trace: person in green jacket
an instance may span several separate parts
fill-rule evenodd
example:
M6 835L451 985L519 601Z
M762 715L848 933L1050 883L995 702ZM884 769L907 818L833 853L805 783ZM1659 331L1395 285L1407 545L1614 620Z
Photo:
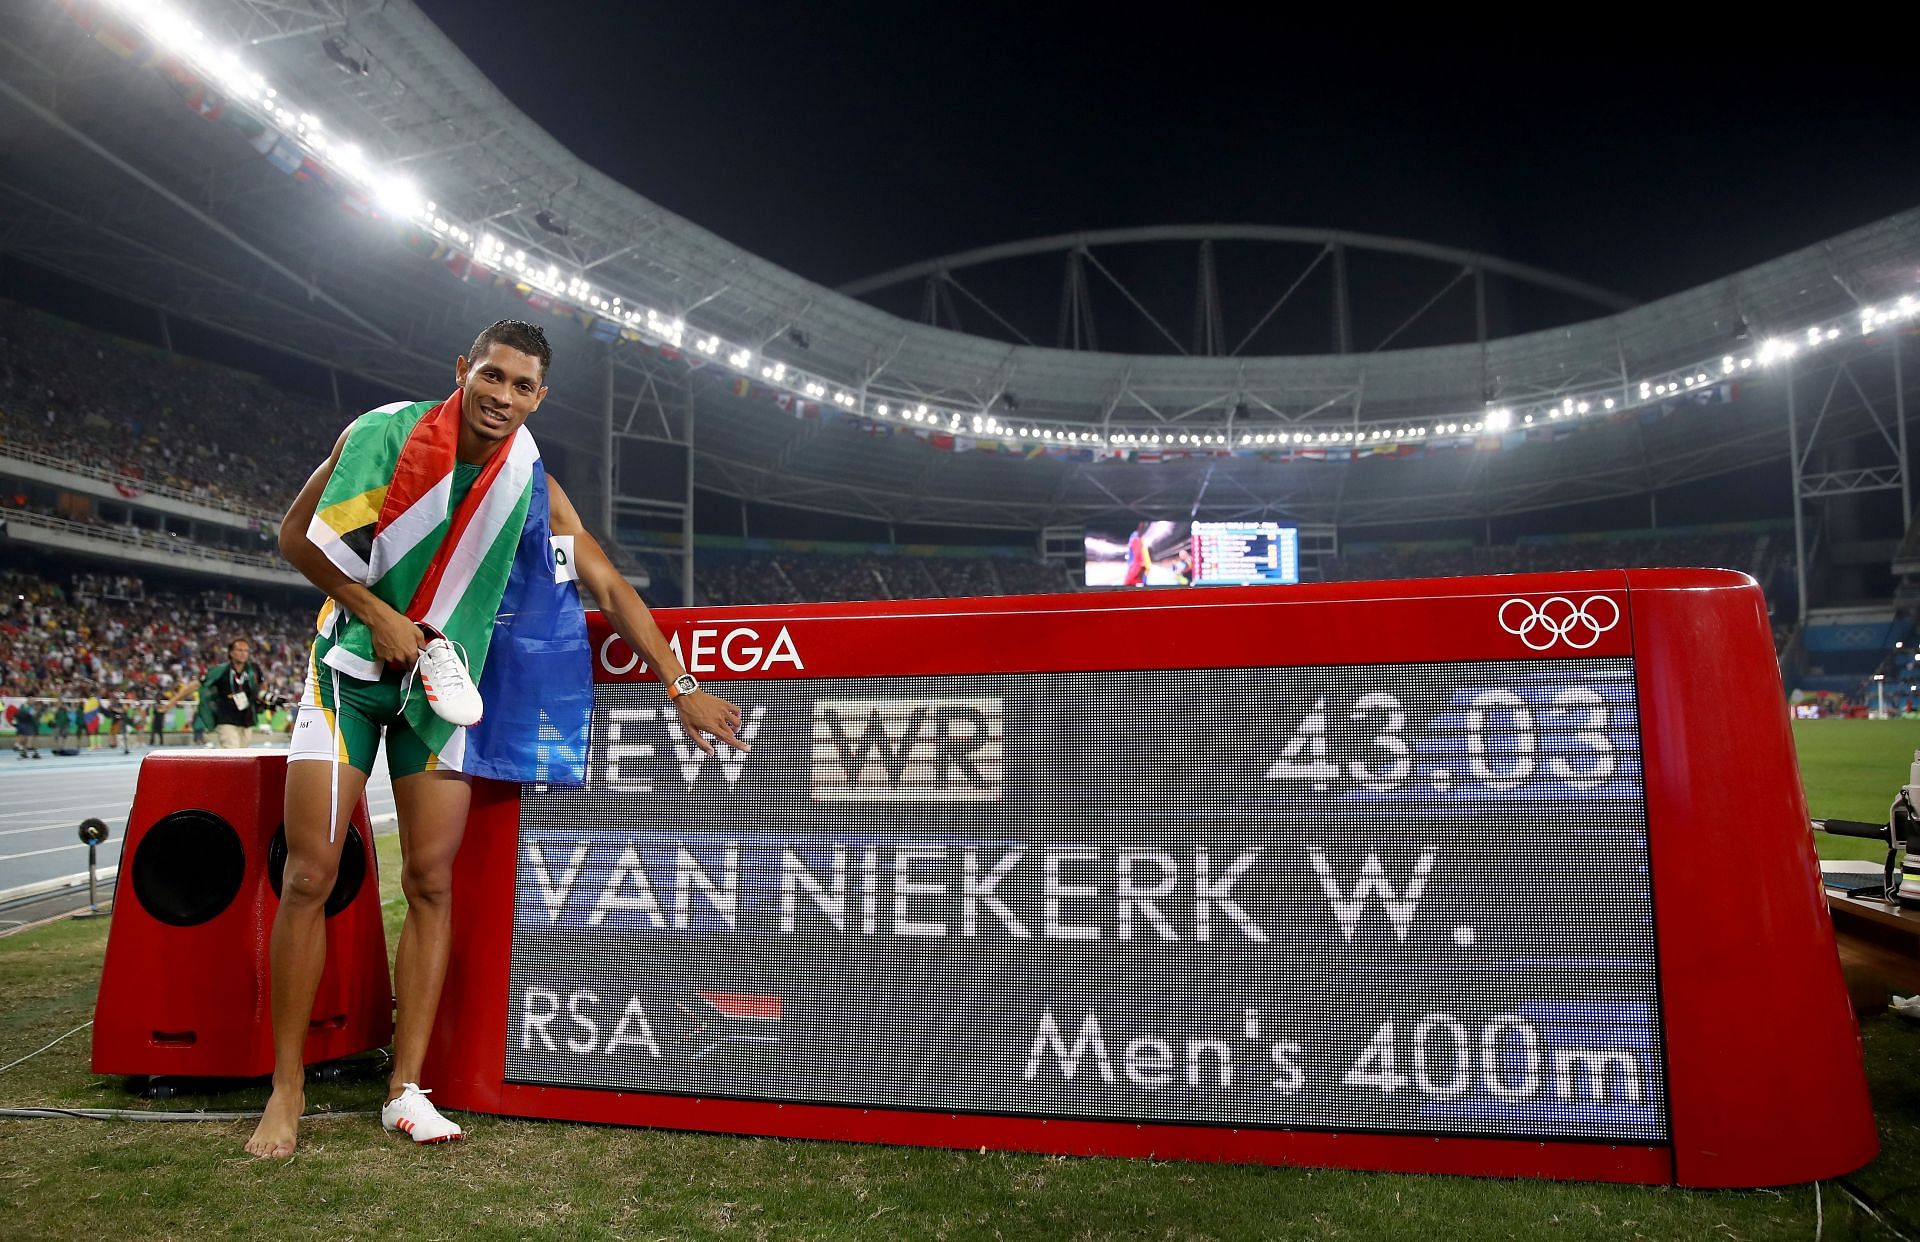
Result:
M228 644L226 662L212 666L200 679L184 683L175 689L161 706L163 711L196 690L201 691L194 723L195 733L214 732L221 748L244 748L260 713L266 707L260 668L250 662L251 647L247 638L236 638Z

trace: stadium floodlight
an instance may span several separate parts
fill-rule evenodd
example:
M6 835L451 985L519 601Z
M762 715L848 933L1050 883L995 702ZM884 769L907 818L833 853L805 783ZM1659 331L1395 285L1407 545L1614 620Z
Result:
M679 348L687 325L680 319L628 308L593 289L583 272L568 262L566 270L548 254L514 250L509 258L505 242L490 231L467 231L456 207L441 208L409 177L375 165L355 143L330 136L324 118L287 100L231 48L218 46L169 0L102 0L148 36L156 49L168 52L224 91L229 107L244 108L279 131L279 138L360 184L381 213L400 223L420 226L436 238L435 258L450 250L465 250L477 263L511 271L523 285L581 304L632 329L629 338ZM1710 384L1711 360L1700 360L1690 370L1642 380L1621 395L1529 403L1518 410L1494 405L1494 389L1486 387L1480 412L1465 423L1271 434L1243 432L1238 444L1329 442L1339 444L1509 430L1518 411L1530 427L1541 413L1554 420L1589 414L1596 399L1608 412ZM1736 316L1731 329L1735 350L1720 357L1719 373L1725 376L1794 357L1803 342L1811 350L1840 339L1854 312L1862 335L1920 315L1920 302L1910 293L1821 323L1807 324L1750 349L1751 328L1745 316ZM961 428L962 414L920 405L911 413L834 386L831 379L770 362L759 375L788 394L823 400L831 390L833 404L852 413ZM1080 432L1024 426L1017 436L1075 443L1161 443L1160 434ZM1218 432L1181 433L1179 443L1232 446L1234 421L1251 417L1245 391L1231 397L1230 415ZM724 356L737 370L750 373L756 362L754 350L709 333L695 340L698 353ZM321 42L331 61L348 73L366 73L365 48L334 34ZM570 230L549 204L532 216L540 230L564 237ZM996 400L974 417L974 427L1013 437L990 413ZM798 349L811 349L805 329L790 323L781 332ZM1012 412L1021 409L1017 395L1003 390L996 399Z
M398 219L413 220L426 212L426 201L415 183L409 178L402 176L388 176L381 179L374 189L376 203L389 214Z
M193 50L204 38L203 33L184 16L176 12L169 6L149 3L144 14L149 31L160 45L169 51L184 52Z

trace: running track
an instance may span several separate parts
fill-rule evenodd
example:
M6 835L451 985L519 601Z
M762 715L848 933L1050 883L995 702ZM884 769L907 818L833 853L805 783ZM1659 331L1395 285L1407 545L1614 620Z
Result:
M79 821L95 815L107 823L111 837L98 851L104 896L110 889L120 858L144 747L135 747L131 756L105 750L73 757L45 756L39 760L18 760L10 750L0 750L0 903L86 882L87 848L76 839ZM377 830L391 830L394 801L384 762L378 762L367 790L368 806Z

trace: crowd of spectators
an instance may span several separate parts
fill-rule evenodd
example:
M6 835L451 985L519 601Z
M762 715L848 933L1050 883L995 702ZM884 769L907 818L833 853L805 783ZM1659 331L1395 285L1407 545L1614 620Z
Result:
M1709 533L1532 542L1485 546L1394 544L1351 550L1322 563L1324 579L1342 581L1660 566L1727 568L1760 575L1769 559L1769 535Z
M704 603L720 605L984 596L1068 591L1075 588L1063 566L1015 558L961 558L776 552L702 559L696 571L697 590Z
M238 599L227 591L196 594L159 592L122 576L89 574L61 581L14 570L0 575L0 695L67 702L95 698L111 704L151 704L181 682L198 679L209 666L224 659L225 644L236 637L248 638L273 696L294 702L301 691L314 614L309 610L266 607L254 602L254 613L241 619L208 603Z
M186 359L68 323L0 299L0 453L11 446L40 452L127 477L130 488L159 483L228 507L244 506L278 512L327 452L343 423L343 416L325 405L297 400L258 379L226 368Z

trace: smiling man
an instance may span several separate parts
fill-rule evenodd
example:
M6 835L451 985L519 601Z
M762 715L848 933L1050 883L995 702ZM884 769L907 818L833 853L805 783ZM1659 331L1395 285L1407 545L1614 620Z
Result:
M348 813L358 803L384 734L398 817L407 913L395 961L395 1047L383 1125L422 1144L460 1138L460 1128L439 1114L418 1083L449 956L452 866L465 828L471 776L570 783L537 759L540 730L584 740L591 665L575 582L590 589L611 625L665 679L684 734L710 754L714 739L744 751L737 708L698 689L647 609L581 522L558 482L547 476L525 421L544 401L551 350L539 326L502 320L484 330L454 366L459 387L446 400L396 403L357 418L298 494L281 526L280 547L290 562L330 598L322 608L289 758L285 802L288 853L270 947L275 1066L271 1098L246 1150L257 1156L283 1158L294 1151L304 1100L304 1045L325 954L324 904L334 885Z

